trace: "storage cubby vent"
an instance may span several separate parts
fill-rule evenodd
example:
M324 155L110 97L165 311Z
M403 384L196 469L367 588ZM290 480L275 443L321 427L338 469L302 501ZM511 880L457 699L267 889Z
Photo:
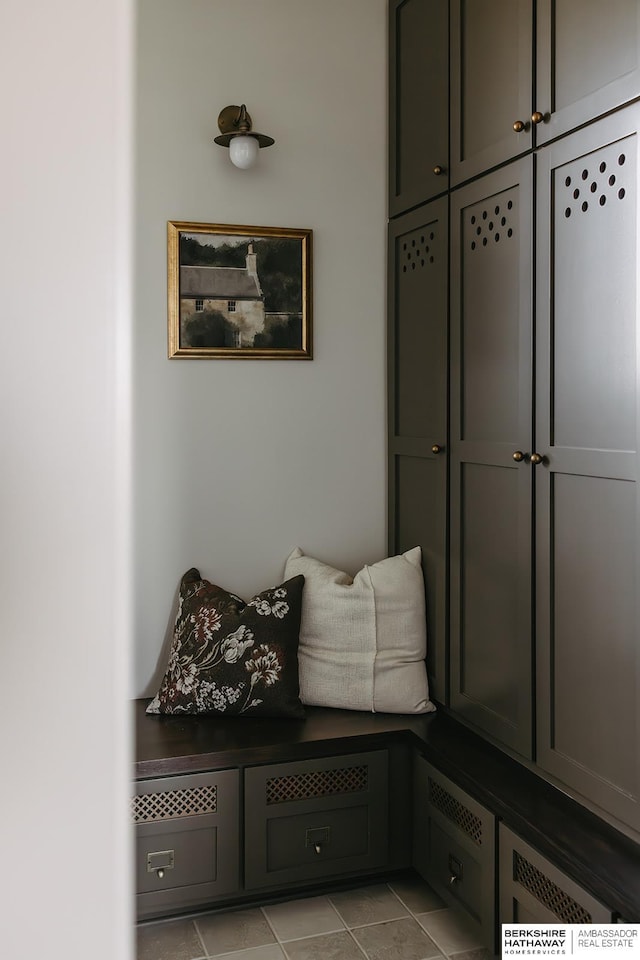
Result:
M400 245L399 260L402 264L402 272L406 273L422 269L435 262L435 247L437 243L437 236L431 228L430 230L415 231L414 234L405 236Z
M368 787L368 766L362 766L320 771L274 778L266 780L266 801L267 805L363 791Z
M214 784L200 787L137 795L132 800L132 819L134 823L140 823L213 813L217 812L217 788Z
M592 919L591 915L578 903L542 872L517 852L514 852L514 879L560 920L566 923L590 923Z
M501 196L475 205L467 211L467 228L469 239L469 247L473 251L487 247L490 243L495 244L513 239L516 220L514 199Z
M429 803L467 835L479 847L482 843L482 820L455 798L448 791L435 781L429 778Z
M564 167L565 174L563 182L564 190L562 201L564 208L564 216L567 220L573 215L595 210L600 207L623 200L627 195L631 173L627 153L617 145L613 145L586 159L581 159Z

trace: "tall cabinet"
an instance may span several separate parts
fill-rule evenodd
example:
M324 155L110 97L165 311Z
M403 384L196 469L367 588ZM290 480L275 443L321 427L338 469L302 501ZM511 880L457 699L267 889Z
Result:
M591 0L390 0L391 136L389 355L390 551L421 544L424 551L433 696L461 720L609 819L640 833L640 564L639 440L640 418L638 291L640 76L640 2L628 0L597 4ZM428 225L437 221L439 238L448 234L448 255L428 277L407 256ZM429 125L432 114L441 128L443 104L449 119L449 149L442 195L434 201ZM449 86L439 85L429 74L430 23L448 23ZM403 102L412 78L422 83L424 103Z
M638 188L638 132L640 128L640 105L634 104L542 149L538 157L536 331L536 448L543 460L535 469L537 681L537 761L543 769L625 822L640 829L640 639L638 555L640 527L639 473L638 254L639 205Z

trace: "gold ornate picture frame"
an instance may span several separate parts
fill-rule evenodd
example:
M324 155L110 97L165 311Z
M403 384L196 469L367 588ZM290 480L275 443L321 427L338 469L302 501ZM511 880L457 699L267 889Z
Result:
M305 229L247 226L170 221L167 226L168 258L168 352L170 358L223 359L312 359L312 231Z

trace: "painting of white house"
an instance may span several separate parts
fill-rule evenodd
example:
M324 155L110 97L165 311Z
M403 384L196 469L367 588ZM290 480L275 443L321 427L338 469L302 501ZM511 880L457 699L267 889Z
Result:
M169 356L307 358L311 358L311 292L310 259L311 231L285 228L256 228L170 222L169 228Z

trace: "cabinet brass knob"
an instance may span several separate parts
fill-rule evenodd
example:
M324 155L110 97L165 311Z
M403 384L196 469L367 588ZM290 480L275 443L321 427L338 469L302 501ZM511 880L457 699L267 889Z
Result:
M450 886L452 886L457 882L458 882L459 878L457 875L453 874L454 875L451 875L448 882Z
M521 450L517 450L513 453L512 457L514 461L519 462L523 461L524 459L524 454Z
M537 453L533 453L530 458L530 460L533 465L537 465L543 462L543 456Z
M432 453L436 455L442 452L443 451L443 447L437 444L433 444L431 449Z
M439 165L435 165L433 169L433 174L437 176L441 176L444 172L444 168Z
M538 111L534 111L531 116L531 121L536 125L544 121L544 115Z
M514 132L519 133L524 132L526 125L522 120L518 120L513 123L513 128Z
M316 854L320 854L322 849L321 844L319 843L314 843L314 849Z
M161 879L164 877L164 869L158 869L157 872L157 876L160 880Z

